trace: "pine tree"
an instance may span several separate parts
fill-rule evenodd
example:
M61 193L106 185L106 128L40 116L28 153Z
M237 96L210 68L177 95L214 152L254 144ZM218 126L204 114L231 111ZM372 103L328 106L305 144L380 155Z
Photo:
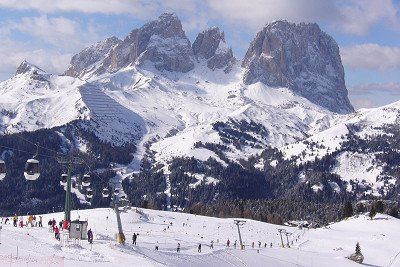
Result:
M343 217L346 218L353 216L353 208L351 202L347 201L344 206L343 211Z
M358 213L362 213L366 211L365 207L363 203L357 203L356 206L356 212Z
M355 252L356 255L362 255L360 246L358 242L357 241Z
M372 220L376 214L376 210L375 205L371 205L371 207L369 215L370 219Z
M376 202L375 205L375 209L377 213L384 213L384 205L382 201L380 200Z
M392 207L389 213L389 215L393 217L398 218L399 216L398 208L396 207Z

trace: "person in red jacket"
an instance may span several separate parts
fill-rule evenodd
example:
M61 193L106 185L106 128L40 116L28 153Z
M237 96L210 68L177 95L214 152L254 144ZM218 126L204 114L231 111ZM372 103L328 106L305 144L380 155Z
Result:
M57 240L61 240L60 239L59 229L57 225L54 227L54 231L55 237Z

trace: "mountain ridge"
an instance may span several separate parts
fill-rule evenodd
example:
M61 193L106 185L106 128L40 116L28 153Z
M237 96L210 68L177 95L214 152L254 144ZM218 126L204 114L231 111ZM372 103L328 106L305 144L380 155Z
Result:
M62 136L70 150L96 157L104 146L111 154L99 166L109 170L115 180L129 178L126 186L138 194L130 194L138 201L147 196L169 208L187 206L187 187L199 193L190 201L211 201L218 196L222 198L276 198L280 195L323 201L376 197L393 196L397 191L396 156L396 140L398 132L396 124L400 117L398 104L375 110L377 119L369 119L368 114L374 110L354 111L348 101L343 69L336 43L315 24L295 24L279 21L267 25L255 37L244 60L237 60L225 40L224 32L215 27L200 32L192 45L186 36L181 23L175 15L163 14L157 19L133 31L122 40L112 37L88 47L73 57L67 71L61 76L38 71L25 62L15 76L0 84L0 107L1 137L11 138L19 133L35 135L38 130ZM130 151L121 160L114 151ZM367 143L375 143L373 154L365 147ZM359 173L349 167L358 164ZM375 135L363 135L371 129ZM93 152L89 146L101 146ZM370 171L371 168L379 169L379 173ZM364 182L362 176L368 177L368 182ZM62 131L72 131L64 135ZM354 178L345 174L352 173ZM309 32L312 38L306 38Z

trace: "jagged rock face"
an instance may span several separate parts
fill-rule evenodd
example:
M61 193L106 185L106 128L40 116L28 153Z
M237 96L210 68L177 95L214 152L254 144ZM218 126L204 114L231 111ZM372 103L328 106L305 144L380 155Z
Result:
M47 82L46 76L44 71L38 67L24 60L19 66L16 71L16 75L21 74L28 74L31 79L43 82Z
M69 76L78 77L84 76L87 73L96 68L95 64L100 61L104 59L114 47L122 42L116 37L110 37L103 41L97 43L85 49L78 54L74 55L71 60L70 65L68 69L64 74Z
M326 108L331 111L341 113L348 113L354 110L349 100L344 78L344 70L342 65L338 46L334 39L322 31L316 23L308 24L303 23L297 24L289 23L285 21L276 21L268 25L256 35L249 48L241 65L245 68L243 80L245 84L251 84L257 82L262 82L267 85L274 87L287 87L310 100L310 101Z
M226 43L224 33L220 31L219 27L214 27L204 31L198 35L194 42L192 47L194 53L197 58L203 58L207 60L207 66L211 69L219 68L220 69L225 68L225 70L229 70L229 68L234 61L235 61L232 50Z
M34 74L38 74L38 72L44 72L43 70L36 66L30 63L25 60L24 60L18 67L16 71L16 75L19 74L30 73Z
M148 23L139 29L134 30L119 44L112 50L104 61L98 72L102 72L107 71L111 72L127 66L131 64L142 64L147 61L154 63L154 66L159 70L186 72L194 68L193 55L190 42L183 31L181 22L174 14L164 13L156 20Z

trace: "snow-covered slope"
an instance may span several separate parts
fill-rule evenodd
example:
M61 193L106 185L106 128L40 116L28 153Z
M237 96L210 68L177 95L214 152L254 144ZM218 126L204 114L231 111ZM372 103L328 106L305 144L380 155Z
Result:
M103 141L119 146L127 143L137 145L134 161L128 166L127 175L139 169L141 158L150 154L155 163L162 163L166 172L169 161L177 157L193 157L204 162L211 156L223 165L256 156L270 146L279 148L287 159L295 158L298 164L310 162L336 152L337 163L330 171L349 183L354 180L371 188L370 194L394 184L394 180L381 181L386 164L375 160L383 151L359 151L355 148L351 151L342 146L355 138L370 140L371 136L390 135L384 128L399 121L400 102L376 109L366 109L347 114L337 114L353 111L348 101L341 62L336 43L315 24L293 24L283 21L268 24L254 39L243 62L237 61L225 40L224 33L216 27L201 32L192 46L185 33L180 20L173 14L163 14L158 18L133 31L121 41L114 37L95 44L74 56L66 73L72 77L49 74L26 62L22 63L14 77L0 84L0 133L5 134L56 127L76 121ZM263 166L270 166L271 162L263 162Z
M357 241L365 258L364 263L370 266L399 266L400 262L398 244L400 237L398 231L400 220L384 215L377 215L373 221L364 216L345 220L320 229L304 230L293 227L286 227L249 220L241 228L245 250L239 250L238 232L233 219L223 219L186 214L148 210L131 210L122 214L123 229L127 239L126 246L117 245L115 241L116 225L115 213L111 209L78 210L72 212L72 219L88 220L89 226L94 232L94 241L92 246L85 241L68 244L63 233L61 235L61 242L57 241L47 227L41 228L34 227L16 228L8 224L3 226L1 233L0 265L9 266L57 266L61 265L68 266L158 266L357 266L357 264L345 258L354 252ZM292 248L282 248L278 231L280 227L293 234L288 238ZM64 217L62 213L43 215L44 225L50 219L54 218L58 221ZM131 245L132 233L139 233L136 246ZM181 243L181 252L176 254L176 245ZM198 254L197 247L202 243L202 251ZM212 240L214 244L214 249L209 248ZM230 240L230 247L225 246L228 239ZM156 244L160 250L155 251ZM236 249L234 245L235 239L237 243ZM257 246L260 240L261 246Z
M398 123L400 119L400 101L382 107L367 109L362 109L352 114L342 116L338 116L331 120L332 127L313 135L306 139L284 146L280 148L284 155L288 159L293 157L297 158L297 163L313 162L316 158L320 159L327 155L334 154L336 158L337 164L332 168L331 172L339 175L346 182L353 182L365 187L371 187L365 192L368 194L381 195L387 193L389 187L396 183L396 179L382 172L387 163L379 161L377 157L387 153L390 148L396 150L397 140L392 138L398 129ZM351 191L353 187L349 184L347 189ZM390 146L391 141L395 143Z
M184 156L195 156L204 161L210 156L216 157L212 152L204 153L204 149L195 147L195 143L200 141L204 143L221 143L221 133L214 127L214 123L221 122L230 124L234 122L238 124L251 122L260 127L257 131L249 129L249 134L255 139L251 142L259 145L257 149L248 145L243 146L240 154L235 146L227 144L230 149L229 157L233 159L244 158L259 152L267 145L279 146L299 140L320 129L324 129L329 125L329 121L335 115L284 88L270 88L261 83L245 86L240 79L242 70L236 65L228 74L221 70L210 70L203 61L196 65L195 69L184 74L159 72L150 66L144 69L133 67L122 70L108 77L96 80L97 85L102 87L105 93L143 118L146 122L148 130L144 140L152 140L152 149L157 153L156 157L164 163L173 157Z
M59 76L43 72L36 67L24 61L19 68L16 75L10 79L0 83L0 108L1 112L0 117L0 133L13 133L23 131L32 131L43 128L50 128L63 125L73 120L80 119L86 119L88 115L86 106L82 100L78 88L83 82L68 76Z

